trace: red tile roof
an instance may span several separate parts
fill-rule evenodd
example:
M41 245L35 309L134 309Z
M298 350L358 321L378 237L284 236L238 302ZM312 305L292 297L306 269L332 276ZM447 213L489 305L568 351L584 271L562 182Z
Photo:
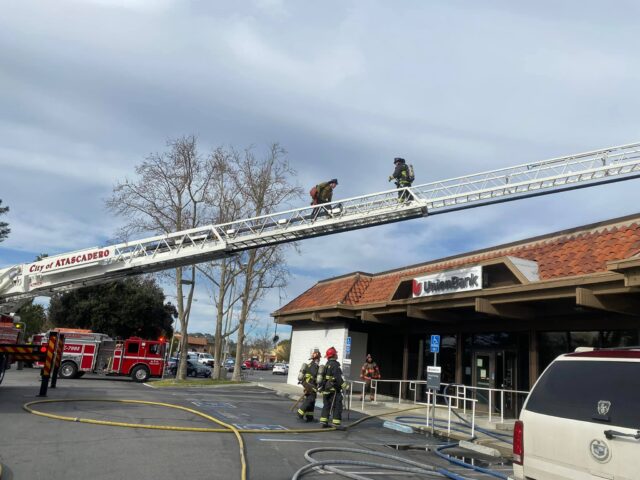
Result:
M461 267L500 257L511 256L538 262L540 279L545 280L607 271L607 262L614 260L621 260L637 254L640 250L640 214L634 216L586 226L501 246L391 271L372 275L359 272L336 278L321 281L277 311L275 315L326 307L334 307L338 305L364 306L391 300L401 278Z

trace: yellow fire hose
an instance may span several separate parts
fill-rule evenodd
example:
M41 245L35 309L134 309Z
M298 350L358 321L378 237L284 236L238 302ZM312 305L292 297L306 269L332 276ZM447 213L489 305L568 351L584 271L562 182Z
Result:
M241 480L246 480L246 473L247 469L244 443L241 434L281 434L304 433L322 433L336 430L332 427L323 429L318 428L312 429L272 430L248 429L239 429L214 417L190 408L172 404L138 400L114 399L81 398L79 399L58 399L40 400L29 402L23 405L23 409L32 414L53 419L74 422L108 426L161 430L220 433L234 433L238 441L241 465ZM66 416L48 413L33 409L32 405L51 403L67 403L69 402L107 402L157 406L181 410L201 417L220 425L225 428L185 427L166 425L138 424L134 423L116 422ZM345 427L350 428L369 419L424 408L423 406L419 406L364 417ZM0 463L0 480L2 477L2 467Z

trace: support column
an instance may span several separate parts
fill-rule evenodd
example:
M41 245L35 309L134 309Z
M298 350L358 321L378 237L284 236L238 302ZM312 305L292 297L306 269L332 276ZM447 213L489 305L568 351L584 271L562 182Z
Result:
M529 331L529 388L530 390L537 379L539 374L538 369L538 345L537 332L534 328Z
M418 350L418 360L416 380L424 380L424 340L423 336L419 339ZM417 393L417 397L419 401L422 401L423 397L422 398L423 386L421 385L416 385Z
M463 374L464 370L463 361L463 335L460 331L456 335L456 357L455 378L455 382L459 384L463 384Z
M409 355L409 335L405 333L404 337L403 356L403 363L402 380L408 380ZM402 384L401 392L400 393L403 398L406 398L406 384Z

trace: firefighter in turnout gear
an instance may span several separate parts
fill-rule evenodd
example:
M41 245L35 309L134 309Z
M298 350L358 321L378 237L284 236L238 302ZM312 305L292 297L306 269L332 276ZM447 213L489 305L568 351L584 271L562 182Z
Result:
M333 191L338 184L338 179L332 179L328 181L320 183L311 189L310 194L312 198L311 205L319 205L328 203L332 201ZM319 215L326 215L327 210L331 210L332 206L328 205L323 209L319 207L314 208L312 212L312 218L315 218Z
M323 408L321 414L320 423L322 428L327 428L329 425L330 416L332 426L339 430L345 429L341 426L343 392L349 388L349 384L343 378L340 364L337 360L337 352L334 347L330 347L327 351L325 356L328 360L326 364L320 367L317 380L318 385L323 397Z
M297 415L299 419L303 419L308 422L314 421L314 412L317 393L317 378L321 356L320 351L316 349L312 353L311 357L307 363L303 363L298 374L298 383L302 385L304 389L304 399L301 405L297 411Z
M389 181L395 180L396 187L399 189L403 189L407 187L411 187L414 180L413 165L407 165L405 159L398 157L393 159L395 168L393 174L389 176ZM398 190L398 197L400 202L410 201L413 200L413 196L406 190Z

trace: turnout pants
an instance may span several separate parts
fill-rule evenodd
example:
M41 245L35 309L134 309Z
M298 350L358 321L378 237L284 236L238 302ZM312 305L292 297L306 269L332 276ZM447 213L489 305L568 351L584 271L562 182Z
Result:
M308 421L313 421L316 398L317 397L316 392L312 391L308 392L305 392L303 401L299 408L297 412L300 418L304 418Z
M413 200L413 196L408 191L404 190L399 190L398 193L398 199L400 203L403 203L407 201L411 201ZM396 184L397 188L400 189L406 187L411 187L411 186L410 182L406 184Z
M323 407L320 420L320 423L329 424L329 417L332 417L332 425L341 425L342 411L343 407L342 402L343 396L342 391L333 390L323 394Z

